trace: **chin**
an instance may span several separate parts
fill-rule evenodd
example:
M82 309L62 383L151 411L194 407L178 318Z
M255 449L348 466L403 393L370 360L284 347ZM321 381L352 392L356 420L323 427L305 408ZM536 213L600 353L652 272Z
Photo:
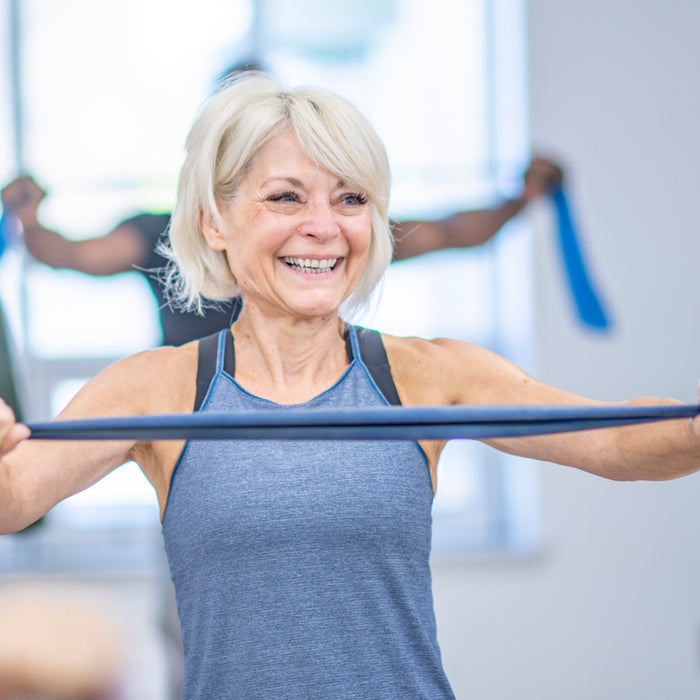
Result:
M331 309L318 308L299 310L297 311L297 315L302 318L310 319L317 319L336 318L339 314L339 307L335 307Z
M312 318L317 317L338 316L340 307L344 299L339 298L327 299L311 299L308 295L288 304L288 308L294 313L300 316Z
M334 303L316 303L314 304L302 304L290 306L291 311L300 317L311 319L314 318L338 317L339 313L340 304Z

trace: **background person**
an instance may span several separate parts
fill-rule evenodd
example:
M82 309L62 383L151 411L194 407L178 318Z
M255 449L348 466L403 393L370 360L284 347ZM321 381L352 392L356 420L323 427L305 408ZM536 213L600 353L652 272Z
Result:
M8 184L2 191L2 204L21 221L25 246L35 260L57 269L70 269L96 276L112 275L135 270L144 275L156 299L164 345L177 345L207 335L230 325L241 310L237 300L220 300L216 306L206 308L203 315L174 308L167 298L162 281L162 271L167 262L156 249L170 222L170 213L142 213L124 220L105 235L82 240L74 240L41 224L38 211L46 193L31 176L23 176ZM537 157L532 160L523 176L521 193L491 208L457 212L443 219L398 222L393 225L395 239L394 260L402 260L437 250L477 246L489 240L529 203L553 190L561 184L562 168L549 159Z

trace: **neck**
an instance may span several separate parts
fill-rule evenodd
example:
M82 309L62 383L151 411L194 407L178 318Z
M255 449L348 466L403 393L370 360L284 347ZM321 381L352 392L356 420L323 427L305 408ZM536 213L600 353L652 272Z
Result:
M244 308L232 329L234 337L236 358L236 380L247 390L256 395L279 403L288 404L305 402L332 386L344 372L349 362L345 348L344 323L336 316L309 319L289 318L271 318Z

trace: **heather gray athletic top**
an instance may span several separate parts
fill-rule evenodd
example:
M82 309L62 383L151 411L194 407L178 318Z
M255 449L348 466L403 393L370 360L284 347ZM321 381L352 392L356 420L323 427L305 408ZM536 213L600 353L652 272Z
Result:
M163 533L181 621L185 654L184 700L344 700L399 700L455 698L443 671L436 636L429 565L432 491L427 459L417 443L411 441L189 441L173 474L163 521ZM200 343L198 410L205 411L265 409L293 410L306 407L379 406L399 402L396 396L385 398L359 354L358 334L381 341L377 332L348 328L349 367L334 386L298 407L280 405L250 394L235 382L232 334L227 330ZM382 343L378 346L385 360L372 370L393 387Z

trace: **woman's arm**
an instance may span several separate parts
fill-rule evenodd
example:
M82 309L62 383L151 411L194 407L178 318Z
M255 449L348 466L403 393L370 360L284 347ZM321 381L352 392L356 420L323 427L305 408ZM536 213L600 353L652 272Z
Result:
M4 534L22 529L35 521L62 500L90 486L127 461L136 460L154 487L163 506L172 469L184 441L165 441L150 443L139 443L133 440L75 441L24 440L27 436L26 427L16 424L9 408L3 405L0 415L0 532ZM85 385L59 415L57 420L84 418L183 412L190 411L194 401L196 357L196 343L180 348L160 348L144 352L114 363Z
M461 341L442 339L431 341L385 337L387 351L399 394L407 405L491 404L502 405L564 405L575 406L616 405L579 396L537 381L512 363L490 351ZM693 420L681 419L619 427L519 438L504 438L484 440L491 446L513 454L575 467L610 479L621 480L659 480L676 478L700 470L700 417ZM623 403L641 405L664 405L681 403L672 399L641 397ZM429 458L436 462L444 443L428 444Z

